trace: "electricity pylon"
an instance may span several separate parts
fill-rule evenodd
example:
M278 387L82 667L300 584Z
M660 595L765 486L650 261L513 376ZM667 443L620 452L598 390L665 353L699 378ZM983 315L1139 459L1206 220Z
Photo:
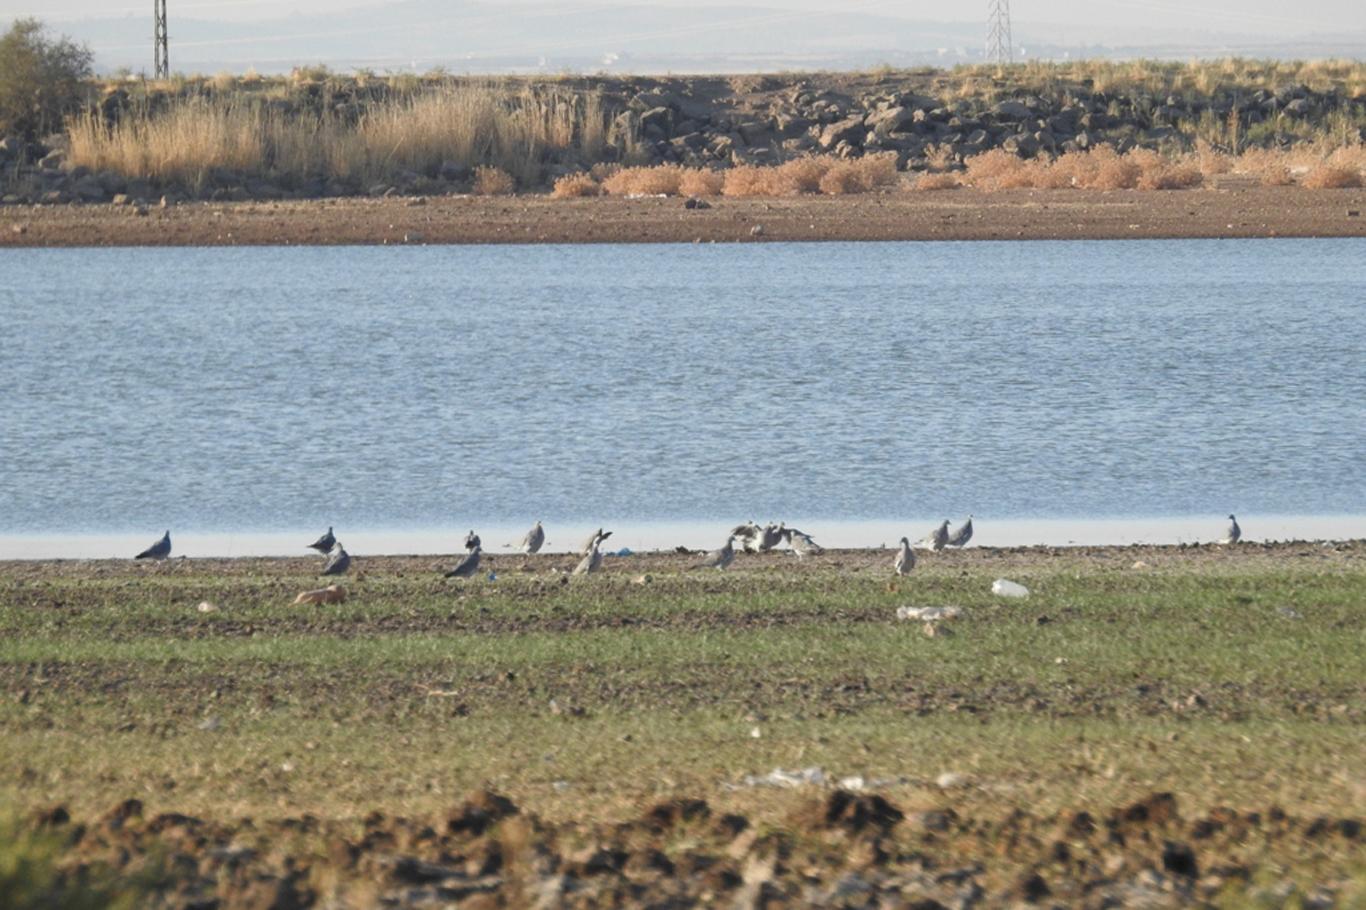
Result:
M986 46L986 58L988 62L1000 65L1012 63L1012 45L1009 0L989 0L987 41Z
M154 0L154 48L155 78L164 79L170 77L168 42L166 0Z

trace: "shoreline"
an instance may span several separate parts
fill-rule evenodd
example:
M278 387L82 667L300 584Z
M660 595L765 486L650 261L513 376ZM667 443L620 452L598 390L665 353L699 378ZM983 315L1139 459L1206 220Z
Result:
M985 192L968 189L829 197L712 197L705 208L688 209L682 197L555 199L545 195L346 198L258 202L209 202L145 208L124 205L0 206L0 248L186 246L258 246L776 242L1312 238L1366 237L1366 189L1308 190L1297 187L1238 186L1229 188L1156 191L1020 190Z

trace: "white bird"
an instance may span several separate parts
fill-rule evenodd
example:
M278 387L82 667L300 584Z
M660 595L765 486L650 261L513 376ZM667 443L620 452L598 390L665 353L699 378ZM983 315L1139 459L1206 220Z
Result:
M544 543L545 539L545 534L541 522L537 521L535 525L524 537L520 545L522 552L529 555L537 553Z
M168 529L161 539L135 556L134 558L139 560L144 559L150 559L156 561L164 560L170 556L172 546Z
M759 552L759 542L764 532L752 519L750 522L737 526L730 531L730 538L739 541L742 549L748 552Z
M466 578L473 577L479 566L481 558L481 549L477 541L475 546L469 550L456 566L444 573L444 577L449 578L455 577Z
M973 530L972 515L969 515L966 521L949 535L947 542L948 546L960 548L964 546L969 542L973 535Z
M330 526L325 534L320 536L317 540L308 546L309 548L325 554L330 552L336 542L332 527Z
M916 561L907 536L900 539L901 546L894 560L894 568L898 576L904 576L908 574L914 569Z
M320 574L324 576L332 576L343 575L348 571L350 564L350 557L339 542L336 543L327 562Z
M474 530L470 530L465 539L464 544L466 551L472 551L481 548L481 538L476 534Z
M598 543L595 540L588 553L581 560L572 572L572 575L577 575L590 574L599 570L603 561L603 555L599 549Z
M1241 539L1241 529L1236 520L1235 515L1231 514L1228 516L1229 522L1225 537L1220 543L1226 545L1235 544Z
M605 532L601 527L598 530L589 536L581 548L580 553L586 556L590 554L594 548L598 546L614 533L610 531Z
M732 537L728 537L724 546L717 550L710 552L696 568L715 568L722 571L731 564L735 555Z
M949 522L946 520L927 536L917 543L918 547L935 551L942 550L948 542L949 538Z

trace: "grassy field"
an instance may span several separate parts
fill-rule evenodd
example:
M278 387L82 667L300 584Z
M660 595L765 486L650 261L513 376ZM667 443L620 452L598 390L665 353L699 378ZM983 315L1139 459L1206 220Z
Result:
M1231 548L969 551L926 555L911 579L893 580L889 554L841 552L801 563L783 554L742 557L728 573L684 571L688 558L670 554L611 559L603 575L568 580L569 557L492 557L497 581L443 581L438 558L359 558L342 606L291 607L294 594L316 585L314 560L175 561L158 567L110 562L0 564L0 802L19 818L60 803L77 817L94 817L131 796L151 809L217 819L306 815L351 825L373 811L404 817L432 816L480 787L499 792L548 825L616 824L663 800L696 798L770 828L791 828L793 812L826 789L753 786L747 776L818 767L833 781L853 777L906 813L952 806L959 815L1000 819L1016 808L1041 817L1086 808L1096 813L1169 791L1189 818L1222 807L1281 810L1299 819L1359 815L1366 802L1366 544ZM1308 874L1354 875L1366 866L1360 837L1304 863ZM897 622L896 607L952 604L965 613L930 637L920 623ZM1029 599L1009 602L990 595L991 580L1004 575L1031 587Z

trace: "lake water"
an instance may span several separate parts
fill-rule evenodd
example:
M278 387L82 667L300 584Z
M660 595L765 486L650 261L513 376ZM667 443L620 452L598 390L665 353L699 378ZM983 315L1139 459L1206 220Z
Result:
M1225 514L1332 518L1331 527L1365 535L1366 446L1366 240L1237 240L1233 241L25 250L0 251L0 555L32 555L34 542L129 536L146 543L166 528L207 539L312 537L329 524L399 540L408 535L546 524L712 527L745 519L919 526L973 512L980 523L1116 519L1207 521L1214 537Z

